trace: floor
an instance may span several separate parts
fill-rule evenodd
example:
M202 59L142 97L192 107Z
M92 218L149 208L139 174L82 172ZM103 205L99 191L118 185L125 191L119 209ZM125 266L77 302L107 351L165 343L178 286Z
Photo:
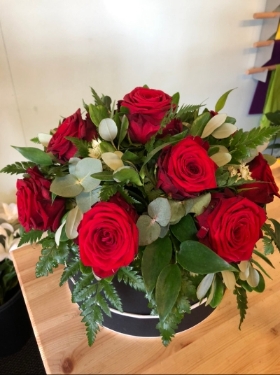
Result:
M36 341L34 334L32 333L30 338L20 351L12 355L6 357L0 358L0 374L38 374L38 375L42 374L46 374L40 354ZM1 334L0 337L1 340Z

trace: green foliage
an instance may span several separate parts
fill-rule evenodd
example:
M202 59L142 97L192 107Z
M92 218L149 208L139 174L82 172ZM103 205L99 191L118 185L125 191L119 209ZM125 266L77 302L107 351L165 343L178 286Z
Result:
M181 243L180 250L177 258L180 265L185 269L191 272L202 274L214 273L226 270L236 272L237 270L232 266L221 258L209 248L202 244L196 241L188 240Z
M34 163L39 164L37 165L47 166L52 164L52 159L50 155L41 150L37 148L29 147L21 147L11 146L15 149L19 152L20 152L22 156Z
M71 261L68 261L66 266L65 267L61 276L60 283L59 285L62 286L66 281L72 277L77 274L80 269L80 265L81 263L79 259L77 258L75 259L71 259Z
M77 157L85 158L88 157L89 153L89 147L91 146L87 141L79 139L80 138L70 137L64 137L72 143L73 143L77 149L77 151L75 155Z
M145 291L144 283L143 282L143 278L130 266L126 266L128 267L122 267L119 269L117 274L119 282L123 281L124 283L129 285L136 290Z
M271 246L273 242L274 244L280 252L280 225L277 221L273 219L269 219L273 224L274 226L274 230L271 225L272 224L265 223L262 228L263 231L266 236L263 237L263 239L265 247L265 254L267 255L271 253L274 251Z
M44 231L40 230L37 230L33 229L28 232L23 232L21 235L21 237L18 246L20 246L26 243L30 243L31 244L36 242L41 239L42 235L43 235Z
M64 264L69 254L69 248L66 242L61 243L57 246L53 237L53 236L49 235L49 236L43 239L38 243L42 245L41 255L38 262L37 262L35 271L36 273L36 277L46 276L50 273L53 273L53 269L58 267L59 264Z
M215 106L215 111L218 112L223 109L224 106L226 102L227 98L231 91L235 90L233 89L232 89L228 91L221 96L218 100Z
M32 168L37 165L36 164L36 163L31 162L27 162L23 161L25 162L16 162L13 164L8 165L0 170L0 173L5 173L13 175L14 174L21 174L26 173L26 172L28 168Z
M247 295L246 290L242 287L236 286L233 292L234 295L235 293L237 300L237 306L239 310L240 314L240 318L239 329L240 329L243 322L245 318L246 312L247 308L248 310L247 299Z
M268 141L279 132L279 128L275 127L267 127L263 128L260 127L251 129L250 131L244 131L241 129L238 130L231 139L230 146L230 152L233 159L240 162L244 159L249 156L250 149L255 149L259 145L261 145Z

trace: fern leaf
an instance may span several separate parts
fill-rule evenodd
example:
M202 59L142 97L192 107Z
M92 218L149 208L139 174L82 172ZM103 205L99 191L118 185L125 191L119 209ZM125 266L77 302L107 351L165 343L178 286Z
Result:
M76 296L94 280L94 278L93 274L82 274L80 278L78 283L76 283L72 293L72 301L75 302L76 302L75 297L76 299Z
M46 276L50 273L53 273L53 269L58 267L58 263L57 262L52 255L51 252L47 252L49 253L43 255L39 257L39 260L36 265L35 272L36 273L36 277Z
M37 165L36 164L32 162L14 162L16 163L5 166L2 170L1 168L0 173L5 173L13 175L14 174L21 174L26 173L26 172L28 168L32 168Z
M103 321L103 317L101 313L102 321L98 320L99 317L100 319L100 308L96 305L95 305L89 314L84 315L84 311L81 311L81 316L83 316L82 322L84 322L85 323L87 336L88 341L88 345L90 346L94 343L97 334L100 329L99 325L102 325Z
M68 263L66 267L65 267L61 277L59 285L62 286L68 279L76 274L79 270L80 266L80 261L78 260L73 261L75 262Z
M78 302L83 301L83 300L92 296L95 295L97 288L97 283L93 284L91 284L82 289L78 292L77 291L73 297L73 301L75 302Z
M119 282L122 281L126 284L128 284L133 288L137 290L144 291L145 291L144 283L142 277L139 275L137 273L133 268L128 266L129 267L123 267L119 269L118 274L118 280Z
M118 310L122 312L122 306L121 301L114 286L112 284L105 280L100 280L103 281L103 291L105 296L114 307Z
M83 158L88 157L89 153L89 144L87 141L79 139L80 138L70 137L65 137L65 138L73 143L77 149L76 157L77 156L79 156Z
M96 301L97 303L101 308L107 316L111 317L111 312L107 302L106 301L101 294L97 294L96 297Z
M117 184L112 184L108 185L104 185L101 187L100 196L100 200L103 201L108 201L110 197L111 197L116 194L117 190L118 192L118 188Z
M102 105L104 104L102 100L98 95L94 89L92 87L91 89L92 95L95 101L95 104L98 105Z
M31 244L39 241L41 238L44 232L45 231L39 230L32 230L28 232L24 232L21 236L18 246L21 246L26 243L30 243Z
M246 290L241 287L236 286L233 292L236 295L237 299L237 306L239 310L240 314L240 318L239 329L241 329L241 325L245 318L247 308L248 310L247 301L247 295Z

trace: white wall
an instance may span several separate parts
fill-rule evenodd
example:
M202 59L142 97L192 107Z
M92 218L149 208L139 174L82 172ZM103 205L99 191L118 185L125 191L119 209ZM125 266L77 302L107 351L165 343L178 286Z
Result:
M220 95L229 89L237 87L231 94L224 111L237 119L237 126L248 129L258 125L259 116L247 116L256 83L251 77L244 74L246 70L254 65L256 51L251 46L259 39L262 21L253 20L253 13L264 10L266 0L212 0L70 0L66 1L48 0L0 0L0 18L2 34L0 41L1 84L0 117L0 168L22 158L9 145L34 145L29 140L40 132L46 132L57 125L61 116L70 116L82 103L82 98L87 102L91 101L90 86L94 87L97 92L109 95L114 99L119 99L136 86L146 84L153 88L161 89L171 95L177 91L181 92L181 104L196 104L206 100L208 108L212 108ZM0 174L0 201L15 201L15 177Z

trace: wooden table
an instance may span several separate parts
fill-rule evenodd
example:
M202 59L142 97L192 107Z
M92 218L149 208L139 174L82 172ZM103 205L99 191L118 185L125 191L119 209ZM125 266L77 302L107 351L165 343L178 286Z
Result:
M46 277L35 279L34 269L40 253L39 246L25 246L13 252L14 262L45 368L48 374L68 373L83 374L111 373L118 374L138 373L145 374L191 373L200 374L220 373L257 374L280 374L280 255L277 250L271 257L276 269L265 266L273 281L265 277L267 287L263 294L249 293L249 309L241 330L238 329L239 317L234 296L228 292L220 305L207 319L197 326L177 335L167 348L163 347L160 338L136 338L113 332L105 328L101 329L93 346L88 348L84 325L81 321L77 305L71 303L71 298L67 283L62 287L58 286L62 268L56 269L54 273ZM280 200L276 197L273 203L268 206L268 216L280 219ZM280 187L280 162L272 167L275 178Z

